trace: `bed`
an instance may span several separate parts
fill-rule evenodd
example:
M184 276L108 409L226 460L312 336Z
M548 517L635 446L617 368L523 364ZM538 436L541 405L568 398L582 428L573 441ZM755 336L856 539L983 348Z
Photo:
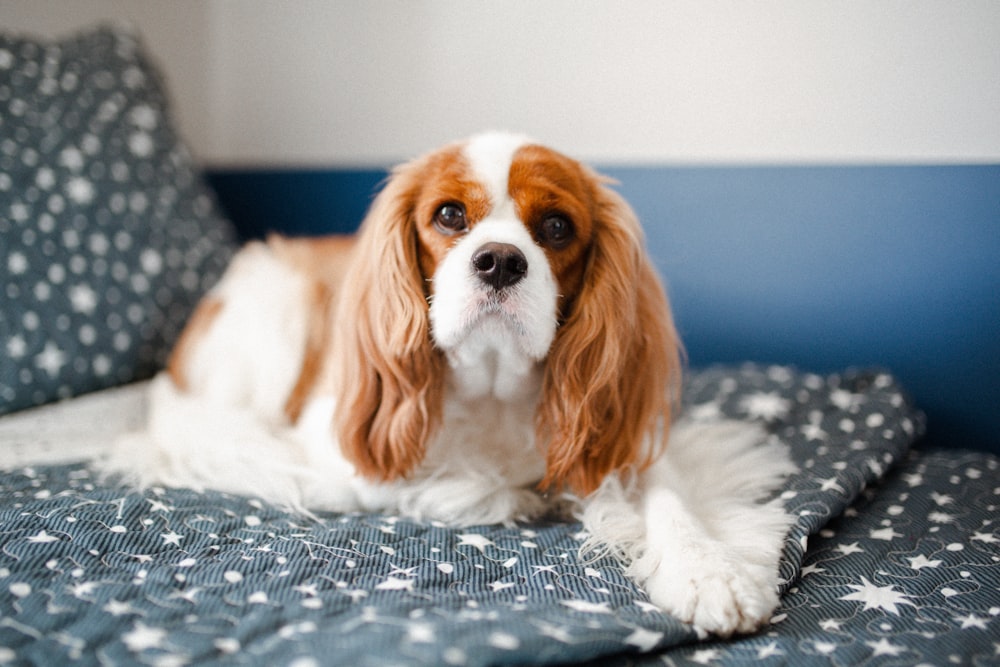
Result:
M118 28L99 28L54 42L13 35L0 37L0 194L0 285L6 295L0 313L0 580L0 664L280 664L284 665L701 664L995 664L1000 658L1000 461L983 447L925 437L935 423L892 369L867 366L818 371L785 363L710 363L691 368L685 381L684 409L692 419L731 418L758 422L788 445L798 468L778 493L794 520L781 560L782 602L768 626L755 635L722 640L702 636L656 609L611 558L580 559L579 548L586 536L577 522L551 520L460 529L388 515L295 514L253 498L186 489L132 489L98 475L88 462L142 420L146 386L199 296L222 272L239 237L173 131L163 83L136 36Z

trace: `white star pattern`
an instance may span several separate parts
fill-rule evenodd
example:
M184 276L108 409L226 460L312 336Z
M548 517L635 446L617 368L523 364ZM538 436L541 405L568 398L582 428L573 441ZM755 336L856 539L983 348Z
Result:
M837 651L838 645L832 642L816 641L814 645L815 650L822 655L830 655Z
M741 407L744 413L751 419L761 419L765 421L771 421L785 416L788 412L790 405L789 401L778 394L773 392L751 394L742 400Z
M908 558L912 569L917 570L925 568L935 568L942 564L943 561L939 560L930 560L922 554L915 557Z
M495 546L495 544L485 536L477 533L458 534L459 542L457 546L473 546L481 552L484 553L487 546Z
M957 618L954 620L960 624L962 629L973 628L983 630L987 630L988 619L979 617L971 613L963 617Z
M265 591L256 591L247 596L247 603L255 605L258 604L267 604L269 600L269 597Z
M418 567L401 568L393 566L391 570L388 574L390 576L398 576L413 577L416 575L416 571Z
M543 621L539 621L538 624L540 633L544 637L550 638L563 643L568 644L573 642L573 635L567 627L550 623Z
M995 544L1000 542L992 533L980 532L975 532L970 539L974 541L978 541L987 544Z
M412 642L419 643L432 643L436 641L436 637L434 627L429 624L415 622L408 625L407 630L407 639Z
M141 158L149 157L153 152L155 145L151 136L145 132L135 132L130 136L128 141L129 149L134 156Z
M942 506L950 505L954 503L953 499L950 495L946 494L942 494L937 492L931 492L930 497L937 505Z
M167 635L165 629L148 626L138 620L133 626L132 630L122 635L122 639L129 650L136 653L153 648L160 648Z
M410 579L404 579L389 576L375 587L379 590L400 590L412 592L414 587L414 581Z
M71 588L70 591L73 596L80 599L84 599L90 596L98 586L97 582L89 581L75 583Z
M147 104L142 104L133 108L129 116L131 122L139 128L148 131L155 129L157 125L157 111Z
M824 480L820 480L820 491L835 491L841 493L845 492L844 488L840 484L836 476Z
M836 546L835 549L841 553L842 555L847 556L857 553L864 553L864 549L856 542L848 544L841 544Z
M854 589L855 592L838 598L847 601L858 601L864 603L863 611L878 609L895 615L899 615L898 605L912 605L907 595L896 590L894 586L890 585L880 587L868 581L865 577L861 577L862 585L849 585L848 588Z
M306 584L302 585L298 585L293 588L295 591L311 597L318 595L318 587L314 584Z
M69 289L68 294L71 304L72 309L76 312L91 315L95 310L98 303L96 292L89 285L83 284L75 285Z
M20 275L25 273L29 267L28 261L25 255L18 251L12 251L7 258L7 270L12 275Z
M885 637L875 642L870 641L864 642L873 649L873 656L879 656L886 655L894 657L898 656L906 650L904 646L895 645L889 642Z
M361 589L344 590L344 594L348 596L352 600L353 604L369 596L368 591Z
M59 537L51 535L44 530L41 530L40 532L33 536L28 537L28 543L43 544L60 541Z
M49 190L55 185L56 181L55 171L49 167L42 167L36 172L35 184L40 188L44 190Z
M16 360L24 357L27 351L27 344L23 337L19 334L11 337L7 343L7 352L10 358Z
M192 588L176 591L170 594L169 599L180 599L192 603L192 604L197 602L197 597L202 589L197 587L192 587Z
M707 665L721 658L721 653L716 649L702 649L694 652L691 656L692 661L698 664Z
M154 276L162 272L164 266L164 262L160 253L154 249L149 248L142 251L139 258L140 265L145 273L149 275Z
M31 594L33 589L30 584L23 582L13 582L8 587L9 592L17 598L24 598Z
M896 538L902 537L902 534L898 533L890 526L879 529L873 529L869 531L869 536L873 539L885 541L891 541Z
M103 610L115 617L133 613L136 613L128 602L117 601L119 600L111 600L102 607Z
M520 645L520 640L514 635L504 632L493 632L488 638L488 643L494 647L505 650L516 650Z
M757 659L762 660L773 657L783 655L783 653L779 648L777 642L772 642L758 649L757 654Z
M857 408L863 400L863 396L859 394L855 394L839 388L831 391L829 398L830 402L838 408L843 411L849 412Z
M44 371L51 377L56 377L68 361L68 355L54 343L50 341L48 341L42 351L35 358L35 363L36 367Z
M167 513L171 512L173 508L161 501L157 499L150 499L146 501L150 504L149 511L152 512L162 512Z
M517 584L510 582L506 582L496 581L489 584L488 585L491 591L495 593L498 592L516 587Z
M811 575L825 572L826 570L818 566L818 564L808 564L810 565L803 566L801 570L800 576L804 578Z
M818 424L811 423L801 427L800 431L807 440L815 440L822 441L827 439L828 435Z
M83 168L85 161L84 156L82 151L75 147L67 147L61 153L59 159L59 164L74 171L78 171Z
M92 362L92 366L97 376L102 377L106 376L112 371L112 362L106 355L100 354L95 356Z
M95 194L95 190L93 184L88 180L77 176L69 179L66 185L67 196L76 204L81 206L89 204L93 201Z
M174 531L169 531L171 532L161 534L161 538L163 539L163 546L169 545L180 546L180 542L184 536L179 534Z
M637 647L640 651L647 652L651 651L663 638L663 633L649 630L642 628L636 628L634 632L624 639L624 643Z
M214 641L214 647L218 649L222 654L231 655L238 653L241 647L239 640L232 638L219 638Z
M23 202L16 202L10 205L10 218L18 222L26 222L30 216L30 209Z
M602 602L596 603L585 600L569 600L560 602L574 611L593 614L607 614L612 612L607 602Z

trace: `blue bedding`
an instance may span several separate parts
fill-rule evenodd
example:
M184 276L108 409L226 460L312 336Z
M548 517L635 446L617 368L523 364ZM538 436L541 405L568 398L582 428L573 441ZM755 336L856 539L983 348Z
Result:
M781 566L784 597L771 625L753 637L708 641L652 606L614 560L581 561L577 553L584 536L578 523L554 521L458 529L386 515L298 516L250 498L181 489L134 490L100 482L83 463L12 469L0 475L0 662L19 664L468 664L557 664L600 660L618 663L736 664L751 660L772 664L916 662L986 664L1000 656L1000 531L1000 461L988 454L911 450L924 424L892 377L877 370L818 376L783 367L745 366L693 372L687 383L687 411L694 418L729 417L759 421L789 445L801 471L788 480L781 497L797 519L787 539Z

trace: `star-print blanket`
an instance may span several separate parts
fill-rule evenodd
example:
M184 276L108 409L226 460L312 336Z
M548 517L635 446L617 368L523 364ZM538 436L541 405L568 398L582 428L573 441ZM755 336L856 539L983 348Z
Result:
M603 664L994 664L1000 657L1000 461L984 453L910 450L924 423L890 375L875 371L819 376L781 367L746 366L693 372L687 383L687 411L695 420L724 416L761 421L788 444L800 469L780 493L796 522L788 537L781 566L783 598L770 626L754 636L724 640L704 639L654 607L613 560L580 561L577 550L585 537L579 523L551 522L458 529L386 515L323 515L309 520L247 497L157 488L139 492L99 482L84 463L17 466L0 474L0 664L121 664L418 665L554 664L599 661ZM23 431L5 444L0 419L0 446L25 446Z

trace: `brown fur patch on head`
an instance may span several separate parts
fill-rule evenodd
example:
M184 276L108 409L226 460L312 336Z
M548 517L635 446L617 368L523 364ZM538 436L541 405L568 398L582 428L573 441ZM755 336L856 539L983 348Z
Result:
M508 183L508 192L515 204L519 217L545 252L552 271L559 285L561 309L564 315L579 291L593 237L597 203L595 199L594 185L585 169L576 161L543 146L526 145L516 151L511 167ZM543 226L552 216L563 218L572 227L572 237L568 243L556 246L546 241Z

